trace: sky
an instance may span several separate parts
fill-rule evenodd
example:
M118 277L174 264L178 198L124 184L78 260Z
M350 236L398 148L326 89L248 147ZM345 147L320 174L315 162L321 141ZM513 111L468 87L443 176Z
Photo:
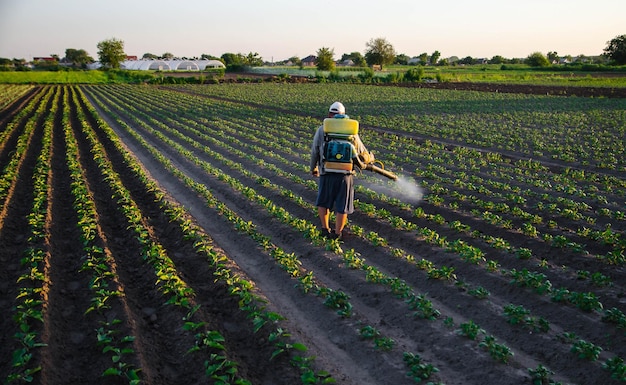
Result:
M344 0L340 1L258 0L0 0L0 58L31 60L35 57L57 55L62 58L68 48L83 49L97 61L98 42L114 38L123 41L125 54L141 57L146 53L161 55L170 53L177 57L200 57L203 53L219 57L225 53L258 54L264 61L273 62L316 54L320 48L332 49L335 59L353 52L364 54L371 39L383 38L392 45L397 53L412 57L439 51L442 58L457 57L489 58L498 55L508 58L524 58L535 52L557 52L560 56L599 55L613 38L626 34L626 0L530 0L520 1L498 0L451 0L443 1L395 0Z

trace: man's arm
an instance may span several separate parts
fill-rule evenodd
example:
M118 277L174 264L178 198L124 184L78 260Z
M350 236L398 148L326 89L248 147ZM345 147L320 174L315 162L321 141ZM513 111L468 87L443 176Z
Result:
M355 135L354 140L354 144L357 154L360 154L368 152L367 148L365 146L361 140L359 136L360 135Z
M310 160L310 170L312 174L316 176L319 175L318 162L319 164L320 154L319 144L320 136L320 130L318 129L315 134L313 140L311 147Z

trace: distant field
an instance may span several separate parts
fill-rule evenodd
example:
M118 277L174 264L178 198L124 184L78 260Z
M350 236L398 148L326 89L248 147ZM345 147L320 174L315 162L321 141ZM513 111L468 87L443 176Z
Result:
M626 70L617 69L613 71L597 72L583 71L539 70L524 66L516 67L509 66L507 70L502 70L500 65L473 65L475 66L424 67L424 79L445 82L505 83L589 87L626 87ZM0 83L7 84L99 84L122 83L137 83L158 76L170 76L174 74L167 74L150 71L65 71L55 72L32 71L28 72L0 72ZM318 71L314 68L308 69L300 69L296 67L277 67L257 67L250 69L251 73L277 75L286 74L292 76L328 76L330 71ZM382 78L399 73L403 73L410 69L419 67L399 66L390 66L381 71L376 71L373 77ZM337 74L341 77L356 77L363 72L356 68L339 68ZM207 74L201 73L194 73L181 76L201 76Z
M107 72L94 70L92 71L57 71L59 72L45 71L11 72L0 72L0 84L99 84L122 83L129 83L141 81L143 79L150 78L154 75L150 72L128 71L111 71Z
M424 67L424 79L435 79L445 82L478 82L501 83L528 84L569 86L594 87L626 87L626 70L622 71L593 72L587 71L562 71L538 70L527 67L516 67L506 70L500 69L500 65L477 65L463 67L459 66L449 67ZM330 71L318 71L313 68L309 69L300 69L292 67L260 67L252 69L252 72L275 74L287 74L293 76L302 75L307 76L328 75ZM402 73L413 67L401 66L390 66L381 71L374 72L374 77L384 77L394 73ZM339 77L356 76L360 73L353 68L339 68Z
M109 79L105 73L101 71L74 71L52 72L48 71L44 72L38 72L30 71L28 72L0 72L0 83L4 83L23 84L27 83L62 84L79 83L90 84L97 84L110 83Z

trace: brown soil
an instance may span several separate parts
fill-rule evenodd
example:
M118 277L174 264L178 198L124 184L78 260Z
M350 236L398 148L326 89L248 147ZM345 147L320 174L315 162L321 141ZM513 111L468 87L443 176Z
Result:
M382 285L367 283L363 271L346 268L340 256L312 243L294 229L277 221L267 211L185 158L132 119L140 116L118 107L106 87L81 87L92 105L102 102L192 179L209 187L216 197L287 252L297 253L303 266L328 287L348 293L355 314L345 319L323 304L323 299L295 288L298 281L290 277L248 236L237 232L228 220L165 168L108 113L98 106L98 111L171 200L183 206L232 264L232 270L254 282L256 292L267 300L267 308L287 318L281 324L295 340L307 346L316 370L328 371L339 384L412 384L402 360L402 352L414 352L440 370L430 379L449 385L515 385L532 383L527 369L543 364L555 372L554 379L565 384L617 384L598 362L577 358L560 336L565 330L604 347L603 360L615 354L626 358L624 331L602 321L599 313L588 313L571 306L553 303L547 298L510 284L508 278L462 261L456 256L422 241L413 232L398 230L359 211L350 217L350 223L379 234L393 246L440 265L453 266L464 284L448 283L429 278L413 264L391 256L390 248L374 247L365 239L349 233L342 242L344 250L355 249L369 264L413 287L416 293L424 293L444 315L435 321L416 317L402 298L398 298ZM142 250L96 164L88 140L82 132L77 111L86 111L87 104L70 102L70 125L79 145L81 164L98 213L101 245L111 255L124 296L104 312L84 314L90 303L90 275L80 270L83 254L72 203L71 185L60 113L54 115L50 206L48 211L46 251L47 281L45 285L44 324L37 327L46 346L35 350L34 360L41 368L33 384L106 384L129 383L123 379L100 376L112 361L96 344L96 332L104 320L120 319L122 334L135 336L130 363L141 368L142 383L160 385L213 383L204 376L204 356L186 353L194 344L193 334L181 329L185 312L164 302L168 299L159 291L153 268L140 257ZM181 277L195 292L201 321L223 334L229 358L239 364L239 373L254 384L300 384L300 373L290 365L287 354L271 359L274 348L263 333L253 333L252 323L238 307L237 298L228 294L225 285L215 282L213 270L156 202L154 196L129 170L121 155L92 118L86 121L106 150L107 156L141 211L153 239L165 248ZM11 319L20 285L15 283L26 268L19 263L29 245L27 216L33 201L32 175L41 145L44 119L42 115L23 160L17 180L0 219L0 311L5 315L0 322L0 372L4 380L13 370L11 356L16 349L16 323ZM593 269L611 277L615 286L599 289L605 308L624 308L626 270L596 263L582 256L545 247L543 243L484 222L465 218L472 205L454 211L422 202L425 211L442 215L449 221L459 219L474 229L507 240L517 247L531 248L536 255L550 254L551 266L568 265L568 272L551 269L548 277L554 286L589 292L589 285L572 278L570 272ZM183 141L172 137L181 146L282 206L294 216L318 224L315 214L254 180ZM458 334L459 324L472 320L515 351L508 365L495 361L478 343ZM238 157L225 147L214 150L277 185L286 187L308 202L314 202L316 191L258 167L251 159ZM549 321L553 329L544 334L508 324L500 312L509 303L521 305ZM579 91L532 87L447 84L462 89L479 89L492 92L530 92L572 95ZM363 326L373 326L395 342L394 349L383 352L358 333ZM359 196L360 200L424 227L432 225L393 205ZM533 269L537 261L525 261L494 251L488 257L507 269ZM5 168L15 147L22 123L0 149L0 167ZM490 300L478 301L468 294L468 289L480 286L490 290ZM443 227L436 229L442 235L474 244L478 241ZM186 130L184 124L166 122L208 148L214 145ZM0 114L0 129L5 130L19 108ZM55 87L53 93L77 95L76 87ZM138 99L130 103L141 112L146 101ZM601 244L588 246L588 250L598 252L606 250ZM27 97L35 98L49 88L41 88ZM588 95L599 96L600 90L588 90ZM443 322L443 316L454 321L452 325ZM176 107L162 106L175 114ZM259 158L272 162L271 158L258 154ZM301 170L286 170L301 175Z

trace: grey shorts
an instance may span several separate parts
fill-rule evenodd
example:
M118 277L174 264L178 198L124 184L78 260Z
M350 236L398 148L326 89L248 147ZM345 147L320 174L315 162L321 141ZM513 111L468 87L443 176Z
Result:
M354 180L352 174L332 173L327 173L320 176L318 193L316 201L316 206L320 207L324 207L334 211L340 214L352 214L354 211Z

